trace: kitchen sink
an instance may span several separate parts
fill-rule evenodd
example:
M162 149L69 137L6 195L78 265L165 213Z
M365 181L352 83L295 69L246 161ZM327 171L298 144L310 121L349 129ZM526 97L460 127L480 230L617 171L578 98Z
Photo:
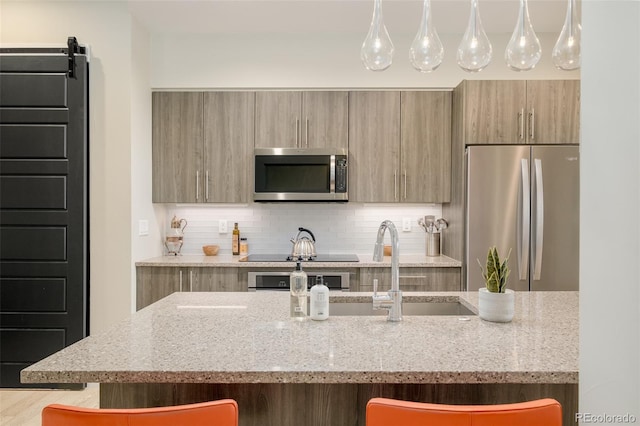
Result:
M402 308L404 316L422 315L458 315L463 316L476 315L472 311L459 302L404 302ZM340 302L330 303L329 312L330 316L387 316L388 310L374 310L371 300L368 302Z

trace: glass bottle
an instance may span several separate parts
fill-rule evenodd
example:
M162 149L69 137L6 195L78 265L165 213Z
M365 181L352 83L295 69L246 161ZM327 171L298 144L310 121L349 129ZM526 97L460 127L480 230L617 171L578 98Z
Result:
M568 6L564 24L558 39L552 51L552 57L554 65L559 69L564 70L575 70L580 68L581 64L581 50L580 46L581 40L581 26L577 18L577 14L575 6L575 0L568 0Z
M240 253L240 232L238 227L238 223L234 223L234 228L232 232L232 254L235 255L239 255Z
M394 48L391 40L383 21L381 2L383 0L374 0L374 8L373 15L369 31L361 47L361 59L366 69L373 71L382 71L388 68L392 63Z
M296 268L290 275L290 315L292 318L303 319L307 317L307 289L308 281L307 274L302 269L300 260L297 260Z
M533 69L539 61L541 57L541 45L533 29L529 16L527 0L520 0L520 6L518 18L514 31L505 51L505 60L509 68L516 71L525 71Z
M422 19L417 35L414 39L409 51L410 61L413 67L420 72L431 72L438 68L442 62L444 55L444 51L443 46L434 26L431 21L431 5L430 0L424 0Z
M457 51L457 64L464 70L468 72L478 72L485 68L490 63L492 56L492 46L482 26L478 6L478 0L471 0L471 10L468 25L462 40Z

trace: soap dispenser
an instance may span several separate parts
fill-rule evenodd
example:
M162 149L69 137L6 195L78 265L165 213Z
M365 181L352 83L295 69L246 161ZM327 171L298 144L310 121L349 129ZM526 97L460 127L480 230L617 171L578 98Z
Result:
M310 318L313 320L326 320L329 316L329 288L324 284L322 275L317 275L315 285L311 288L310 295Z
M307 317L307 289L308 281L307 274L302 270L301 261L297 260L296 268L290 275L290 315L292 318L303 319Z

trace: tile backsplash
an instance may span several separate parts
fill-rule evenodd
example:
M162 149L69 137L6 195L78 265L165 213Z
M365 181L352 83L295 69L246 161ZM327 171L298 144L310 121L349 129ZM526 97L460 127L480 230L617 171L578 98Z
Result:
M434 215L441 218L442 209L440 204L419 205L411 204L393 205L385 204L379 205L350 203L336 204L288 203L284 204L270 203L256 203L245 206L219 206L167 205L167 225L174 214L187 220L188 224L185 230L182 254L202 254L201 246L209 244L219 244L221 254L231 254L231 233L234 223L238 221L241 237L247 237L250 253L290 253L292 246L290 238L295 237L300 226L312 231L316 238L316 252L326 254L350 253L365 254L372 254L379 224L386 219L393 221L399 231L400 252L406 254L416 254L425 253L425 233L417 222L418 218L425 215ZM402 218L411 218L411 232L402 232ZM220 220L228 221L228 232L223 234L218 233ZM390 244L389 232L384 239ZM446 229L442 235L446 239Z

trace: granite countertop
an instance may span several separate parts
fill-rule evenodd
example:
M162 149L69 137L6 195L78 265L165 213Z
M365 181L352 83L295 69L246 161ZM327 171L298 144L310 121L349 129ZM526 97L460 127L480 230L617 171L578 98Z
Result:
M482 383L578 383L578 292L519 292L516 296L515 316L512 322L504 324L486 322L475 316L406 316L398 323L387 322L385 316L333 316L322 322L293 320L289 316L289 294L284 292L256 292L252 293L175 293L140 311L103 333L91 336L23 370L20 377L24 383L85 382L114 383ZM449 292L445 293L405 293L405 302L457 300L477 312L477 293ZM337 302L372 299L370 293L339 293L330 295Z
M135 266L176 267L240 267L253 268L276 267L293 268L296 262L247 262L245 256L219 255L215 256L193 255L182 255L180 256L162 256L136 262ZM400 267L461 267L461 262L446 256L429 257L421 254L406 254L400 256ZM373 262L371 254L367 255L358 254L359 262L306 262L305 266L309 268L316 267L340 267L344 268L381 267L390 267L391 257L384 257L382 262Z

